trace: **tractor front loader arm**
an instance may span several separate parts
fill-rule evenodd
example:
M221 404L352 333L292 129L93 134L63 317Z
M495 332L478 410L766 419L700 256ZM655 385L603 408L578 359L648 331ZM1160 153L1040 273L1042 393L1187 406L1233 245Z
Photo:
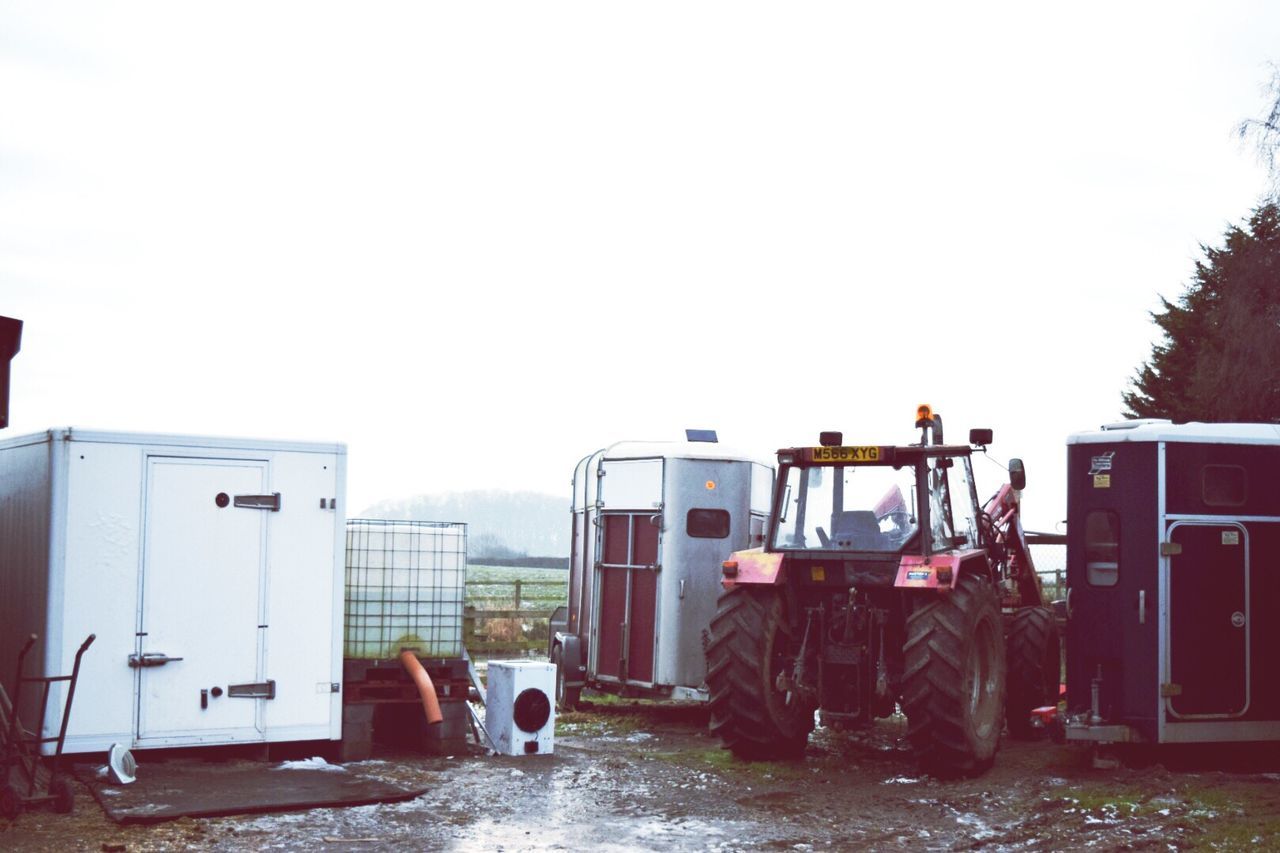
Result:
M1017 600L1005 603L1017 606L1040 606L1044 604L1040 583L1021 522L1019 492L1006 483L984 508L984 512L990 520L993 541L990 546L1005 564L1005 576L1013 581L1013 590Z

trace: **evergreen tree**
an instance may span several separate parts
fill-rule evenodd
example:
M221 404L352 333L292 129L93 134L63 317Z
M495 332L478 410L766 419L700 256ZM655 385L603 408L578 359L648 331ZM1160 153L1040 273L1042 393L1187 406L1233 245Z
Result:
M1223 249L1202 247L1207 258L1198 262L1192 283L1176 304L1162 298L1163 310L1152 315L1164 334L1164 340L1154 347L1151 359L1138 370L1132 390L1123 394L1127 417L1159 417L1181 422L1280 422L1280 209L1269 203L1253 213L1246 230L1234 226L1228 230Z

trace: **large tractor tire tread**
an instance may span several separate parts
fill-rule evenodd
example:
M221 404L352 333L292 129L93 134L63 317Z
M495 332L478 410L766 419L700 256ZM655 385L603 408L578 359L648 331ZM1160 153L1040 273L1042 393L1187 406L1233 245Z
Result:
M993 588L980 577L964 575L953 591L938 595L918 606L908 617L903 686L903 709L908 718L908 737L922 769L941 777L976 775L991 767L998 744L1005 704L1003 634L998 598ZM980 673L986 673L985 684L978 687L978 698L974 701L972 683L975 658L982 658Z
M1019 609L1010 621L1006 643L1008 662L1008 696L1006 720L1010 734L1017 738L1031 738L1036 732L1030 720L1030 712L1037 707L1056 704L1060 686L1060 635L1052 609L1045 607L1027 607Z
M812 707L778 709L779 696L770 681L769 661L773 642L791 639L779 592L773 588L759 589L736 587L722 595L712 622L707 647L710 729L736 757L751 760L797 758L802 756L814 724Z

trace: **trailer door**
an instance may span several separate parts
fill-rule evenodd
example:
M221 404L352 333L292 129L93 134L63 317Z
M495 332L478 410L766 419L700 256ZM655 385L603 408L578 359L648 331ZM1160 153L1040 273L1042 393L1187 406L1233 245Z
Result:
M1248 624L1250 619L1246 529L1238 523L1176 522L1169 527L1169 593L1168 636L1170 683L1166 691L1170 716L1181 719L1238 717L1248 711L1250 651Z
M599 545L597 549L595 620L590 654L595 676L600 679L649 686L653 684L658 615L663 466L662 459L604 460L601 467L603 475L599 487Z
M267 691L262 681L266 526L273 496L267 495L268 469L266 461L148 456L140 617L137 650L129 663L137 669L137 746L209 742L262 741L261 703Z
M599 627L597 643L597 674L602 677L650 685L654 678L658 577L658 520L662 517L653 513L606 513L601 517L603 531L602 560L599 566Z

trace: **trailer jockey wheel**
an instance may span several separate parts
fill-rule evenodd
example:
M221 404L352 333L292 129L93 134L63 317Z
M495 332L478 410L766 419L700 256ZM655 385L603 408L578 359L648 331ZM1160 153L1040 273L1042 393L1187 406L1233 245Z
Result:
M550 702L545 692L534 688L530 688L522 691L516 699L513 708L513 720L520 730L530 733L536 732L548 722L551 712Z
M50 785L49 793L53 796L53 805L55 813L66 814L71 813L74 808L74 791L69 780L60 776Z

